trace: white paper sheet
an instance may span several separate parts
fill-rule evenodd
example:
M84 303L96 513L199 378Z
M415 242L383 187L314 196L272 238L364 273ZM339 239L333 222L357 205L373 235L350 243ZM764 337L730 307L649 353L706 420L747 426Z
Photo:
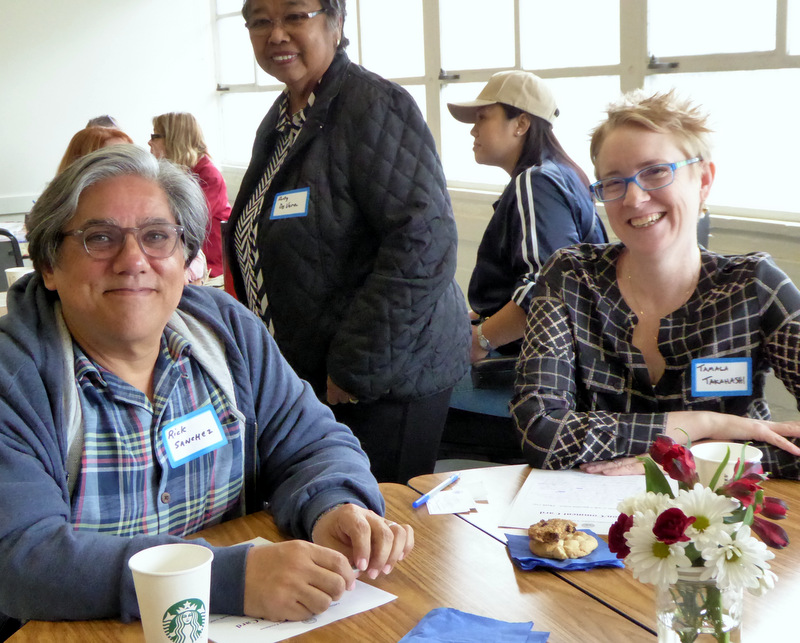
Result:
M619 476L605 476L585 473L578 471L548 471L532 469L499 527L526 529L541 519L562 518L573 520L580 529L589 529L600 535L607 535L610 527L619 517L617 506L622 499L645 492L645 477L641 475Z
M430 515L462 513L470 512L472 508L475 508L475 501L471 493L468 489L459 487L455 489L440 492L428 500L426 504Z
M212 614L209 619L209 641L216 643L272 643L285 640L347 617L366 611L395 600L396 596L357 580L354 590L345 592L341 600L333 602L325 612L304 621L294 622L274 622L264 619L228 615ZM270 542L262 538L256 538L250 541L256 544L265 544Z

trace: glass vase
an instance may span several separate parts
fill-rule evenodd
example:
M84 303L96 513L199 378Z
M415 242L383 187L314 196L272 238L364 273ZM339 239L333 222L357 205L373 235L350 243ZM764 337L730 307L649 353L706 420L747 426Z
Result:
M699 581L704 568L689 568L679 571L679 579L676 583L665 588L657 588L656 597L658 643L740 643L743 600L743 589L719 589L713 580Z

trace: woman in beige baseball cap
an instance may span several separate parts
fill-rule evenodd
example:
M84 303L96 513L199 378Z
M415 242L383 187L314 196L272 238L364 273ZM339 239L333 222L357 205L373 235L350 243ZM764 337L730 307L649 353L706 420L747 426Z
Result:
M529 72L514 70L494 74L475 100L462 103L447 103L451 114L459 121L474 124L470 132L475 139L473 149L477 163L501 167L513 178L494 206L494 212L481 241L469 286L468 296L474 321L471 357L473 362L484 357L495 347L505 354L518 353L535 276L549 256L558 248L582 242L605 243L608 237L592 203L587 176L562 148L553 131L553 123L559 112L554 95L540 78Z

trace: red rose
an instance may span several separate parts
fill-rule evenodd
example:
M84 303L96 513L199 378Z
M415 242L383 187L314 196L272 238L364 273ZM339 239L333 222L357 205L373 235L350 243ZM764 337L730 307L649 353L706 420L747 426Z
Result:
M609 550L616 555L617 559L624 559L630 552L626 539L625 534L629 531L633 524L633 517L622 513L614 524L609 528L608 542Z
M695 517L687 517L681 509L673 507L662 512L656 519L653 529L653 533L660 542L670 545L680 542L686 542L691 539L685 534L686 529L695 521Z

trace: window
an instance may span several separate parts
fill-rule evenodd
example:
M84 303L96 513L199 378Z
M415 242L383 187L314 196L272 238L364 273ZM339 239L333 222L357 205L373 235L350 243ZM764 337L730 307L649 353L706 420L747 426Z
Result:
M567 152L592 176L588 153L589 132L603 117L604 106L624 91L639 87L652 90L675 88L704 106L712 116L717 177L710 201L713 209L726 213L800 220L800 202L794 194L795 154L800 147L800 128L793 110L800 73L800 0L564 0L409 0L387 13L385 0L349 0L345 31L351 42L348 53L353 60L405 87L416 99L437 141L449 183L454 187L498 190L509 181L504 171L474 163L470 126L454 121L445 104L474 98L492 73L513 67L533 71L546 79L557 96L561 113L554 130ZM282 86L256 68L240 12L240 0L215 0L218 47L217 65L224 125L224 163L246 165L255 129Z

